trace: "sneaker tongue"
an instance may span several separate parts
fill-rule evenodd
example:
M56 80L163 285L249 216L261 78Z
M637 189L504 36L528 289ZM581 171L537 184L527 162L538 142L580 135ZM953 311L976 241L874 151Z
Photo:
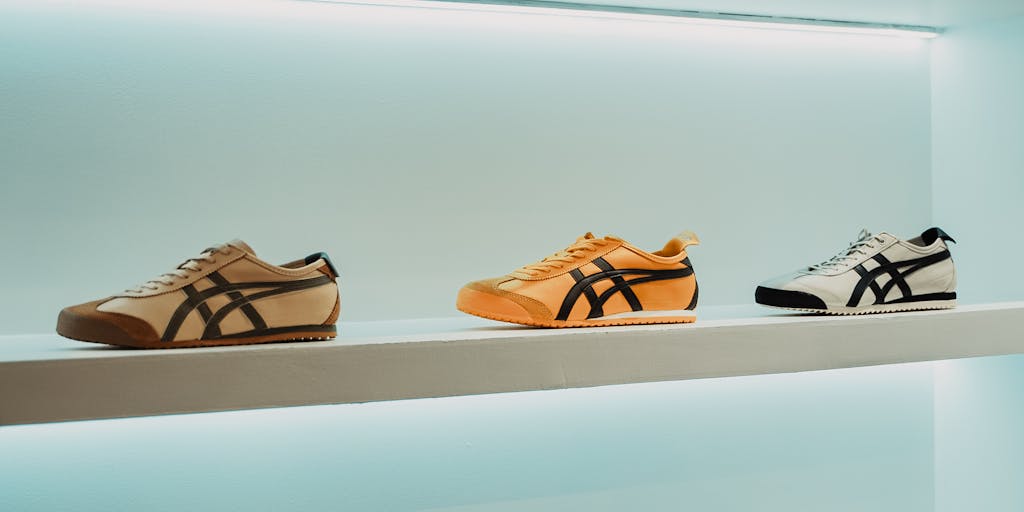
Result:
M247 244L243 241L239 239L234 239L227 243L230 245L243 250L250 254L255 255L255 251Z

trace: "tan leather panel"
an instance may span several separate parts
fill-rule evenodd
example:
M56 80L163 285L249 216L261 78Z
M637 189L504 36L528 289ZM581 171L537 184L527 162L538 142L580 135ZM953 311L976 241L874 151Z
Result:
M331 283L315 288L279 295L256 301L251 303L269 325L322 325L332 313L338 296L338 290L336 284Z
M213 296L207 299L206 303L210 308L212 312L215 312L224 306L228 304L231 300L226 294L221 294Z
M336 300L335 305L327 319L326 318L322 325L332 325L336 323L340 315L340 308L341 304L340 293Z
M253 325L250 321L239 308L227 314L219 324L219 328L222 335L234 334L249 331L253 329ZM268 322L268 327L275 325ZM214 313L218 310L213 309Z
M97 311L116 313L132 316L140 319L148 323L158 335L162 335L166 328L171 315L187 297L185 293L180 291L143 298L116 297L96 307Z
M193 283L193 287L198 291L202 291L210 288L216 285L213 282L206 278L203 278Z
M246 254L243 259L238 260L222 268L219 273L230 282L253 282L268 281L272 282L287 281L292 281L303 278L313 278L322 276L318 269L324 264L315 264L297 269L285 269L277 267L272 267Z
M175 337L175 341L198 339L202 334L205 329L205 321L204 323L197 307L187 318ZM220 294L207 299L206 304L210 308L211 313L215 313L218 309L229 302L229 300L226 295ZM208 279L204 279L195 283L194 285L198 292L209 288L213 286ZM223 329L224 323L221 323L221 330L222 334L227 334Z
M176 334L174 339L175 341L182 340L198 339L202 335L205 325L197 309L193 310L186 318ZM159 332L162 336L164 332L162 328ZM169 321L170 314L165 316Z

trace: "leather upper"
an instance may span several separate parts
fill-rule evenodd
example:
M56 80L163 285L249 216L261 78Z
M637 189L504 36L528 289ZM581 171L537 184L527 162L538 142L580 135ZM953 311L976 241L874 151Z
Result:
M944 240L939 239L925 247L899 239L887 233L879 233L878 237L885 240L863 254L858 254L840 268L822 270L813 270L808 267L761 282L762 287L781 290L805 292L820 298L827 304L846 306L862 277L855 269L859 265L869 272L882 266L875 258L877 254L889 262L903 262L940 254L949 249ZM956 288L956 272L952 258L947 258L905 275L904 279L914 295L955 292ZM877 298L870 291L861 295L853 306L858 307L873 304ZM894 300L903 297L898 286L891 286L882 301ZM879 288L884 288L892 278L888 272L880 272L875 282ZM901 270L906 271L910 267L905 267Z
M470 283L465 288L502 297L517 303L533 320L585 320L591 315L593 306L587 295L592 293L594 298L605 299L600 308L604 316L634 311L624 292L611 290L620 281L626 281L666 271L681 271L689 268L685 246L673 255L661 256L644 251L614 237L595 239L596 248L585 256L534 276L520 269L504 276ZM629 284L628 292L633 294L645 311L686 309L693 301L697 283L691 272L688 276ZM608 274L610 268L614 272L620 272L619 279L598 277ZM594 277L590 286L577 285L579 279ZM588 290L575 298L570 294L574 288ZM558 318L560 312L569 312L566 318Z
M138 291L129 291L101 300L67 309L81 322L110 322L116 319L134 319L145 324L164 341L197 340L212 336L227 336L241 333L262 332L284 327L325 325L335 323L340 301L336 279L326 260L320 259L308 264L300 261L287 267L272 265L257 258L243 242L228 243L220 253L212 254L212 261L197 261L195 270L171 279L169 283L154 281ZM89 315L88 308L93 310L91 318L82 317Z

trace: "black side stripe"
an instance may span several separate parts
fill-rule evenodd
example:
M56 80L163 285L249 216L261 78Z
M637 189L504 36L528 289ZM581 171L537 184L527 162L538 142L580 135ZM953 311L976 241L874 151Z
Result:
M300 286L290 286L254 293L248 296L241 296L217 310L206 326L201 339L210 339L213 335L213 331L226 316L233 311L250 303L250 301L254 301L273 296L319 286L319 284L312 284L317 279L310 279L294 282ZM254 329L259 331L264 329Z
M203 321L204 325L208 323L212 313L209 305L204 302L198 302L197 299L198 292L194 286L190 284L183 287L182 289L187 296L189 301L195 304ZM217 328L216 336L220 336L219 328Z
M875 299L874 303L876 304L884 300L884 295L882 289L874 280L870 280L869 286L871 290L874 295ZM863 278L868 277L869 273L862 265L858 265L853 269Z
M696 308L698 301L699 288L698 284L696 280L694 280L694 291L693 295L689 304L685 309L689 310L693 310ZM681 262L684 265L692 270L692 265L687 255Z
M643 311L642 305L631 288L627 285L625 279L619 275L612 278L613 285L620 286L621 293L630 306L632 311ZM614 267L601 257L597 257L592 263L603 271L607 271L614 270ZM593 318L603 316L602 308L599 308L595 313L592 300L592 310L587 318ZM603 301L601 305L603 308Z
M626 281L625 279L621 284L614 285L599 296L598 301L599 306L603 306L612 295L625 289L632 285L656 281L673 279L687 276L693 273L690 269L678 269L674 270L669 270L659 274L640 277Z
M950 258L950 254L948 250L944 251L920 258L882 265L869 271L861 277L854 290L847 304L848 307L856 307L859 303L866 289L881 275L902 267L914 267L907 272L905 272L899 275L903 276L944 260ZM877 298L876 303L884 301L884 296L881 298Z
M241 309L252 325L254 330L263 330L267 328L265 321L251 304L244 304ZM230 285L229 281L217 272L213 272L206 277L217 286ZM226 293L228 297L233 300L237 300L243 297L242 293L235 291ZM209 325L209 320L206 324Z
M576 302L583 293L585 289L592 287L594 283L598 282L605 279L611 279L616 276L633 275L640 275L653 276L670 274L674 277L683 277L693 274L692 268L683 268L685 269L665 270L622 269L600 272L585 277L576 283L569 291L564 299L560 309L556 318L558 320L566 320Z
M905 279L906 273L901 274L896 268L891 268L888 272L890 276L890 280L881 290L882 295L878 297L878 301L884 301L887 294L895 285L899 286L902 296L908 296L913 294ZM872 258L881 265L891 265L891 261L880 253Z
M584 293L591 307L591 313L593 313L595 309L599 312L599 316L603 316L601 308L597 303L597 296L595 291L590 287L584 289ZM581 281L586 276L578 269L574 269L569 273L574 279L577 282Z
M190 312L211 297L235 291L263 288L288 290L290 291L311 288L329 283L333 281L328 275L322 275L316 278L299 281L283 282L257 282L235 283L212 287L201 291L193 298L188 298L180 304L173 314L161 338L164 341L172 341L186 318Z
M690 303L685 309L689 310L693 310L697 307L698 299L699 287L697 282L695 280L694 285L694 292Z
M933 263L925 263L916 265L903 272L901 275L904 279L908 276L928 266ZM886 284L883 288L883 293L887 293L892 287L891 282ZM904 297L913 296L908 287Z

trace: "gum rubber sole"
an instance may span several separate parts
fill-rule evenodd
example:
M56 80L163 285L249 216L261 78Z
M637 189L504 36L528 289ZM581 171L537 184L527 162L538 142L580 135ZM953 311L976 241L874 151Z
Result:
M247 345L285 342L324 341L336 338L336 330L333 325L328 329L324 326L304 326L292 330L261 335L237 337L228 337L206 340L188 340L168 342L157 341L151 342L126 343L77 338L72 336L63 335L64 337L78 341L130 348L151 349L195 348L206 347ZM324 327L317 330L316 327Z
M536 327L551 328L605 327L612 326L645 325L658 324L691 323L696 322L696 316L684 316L621 318L602 320L587 320L565 321L552 320L548 321L506 316L457 306L459 310L465 313L487 319Z

